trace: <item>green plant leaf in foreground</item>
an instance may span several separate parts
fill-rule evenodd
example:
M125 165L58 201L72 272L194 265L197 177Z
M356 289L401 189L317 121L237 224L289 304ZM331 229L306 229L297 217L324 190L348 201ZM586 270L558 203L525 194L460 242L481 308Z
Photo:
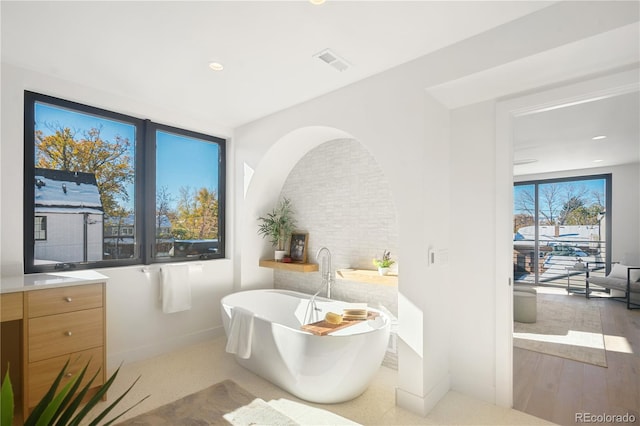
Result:
M125 392L118 398L108 407L104 410L91 422L90 426L97 426L102 419L124 398L138 381L140 379L140 375ZM147 395L124 411L106 423L105 422L104 426L108 426L114 422L129 411L137 406L145 400L151 396Z
M63 377L69 364L69 359L67 361L57 376L53 383L49 389L33 410L29 416L25 421L24 426L36 426L38 420L42 415L46 408L49 404L54 398L59 384Z
M48 426L51 422L73 387L78 380L79 376L77 375L72 377L68 383L56 394L42 412L36 422L36 426Z
M0 390L0 426L12 426L14 407L14 402L13 391L9 375L9 368L8 368Z
M97 371L84 386L80 392L76 393L78 388L81 384L89 364L86 364L80 373L72 391L68 394L63 403L54 417L57 421L55 426L62 426L66 425L78 408L95 379L101 371L101 368Z
M78 414L68 425L71 426L78 426L96 404L101 400L113 383L121 367L119 367L100 388L96 394L90 399ZM137 378L132 385L113 403L101 412L100 412L96 418L91 424L96 425L99 420L105 417L107 413L111 411L118 402L130 391L137 381ZM134 406L138 405L142 400L137 403Z
M104 396L113 383L120 369L120 366L97 391L79 412L75 414L85 397L100 370L77 392L87 370L89 363L77 374L73 376L70 380L60 391L56 392L61 381L65 374L70 361L67 361L49 389L33 410L24 423L25 426L46 426L54 424L58 426L76 426L83 422L89 413ZM7 370L0 392L1 426L12 426L13 416L14 397L10 377ZM137 378L125 392L106 408L98 413L90 425L98 425L106 416L129 392L141 377ZM109 425L149 397L148 395L109 421L105 425Z

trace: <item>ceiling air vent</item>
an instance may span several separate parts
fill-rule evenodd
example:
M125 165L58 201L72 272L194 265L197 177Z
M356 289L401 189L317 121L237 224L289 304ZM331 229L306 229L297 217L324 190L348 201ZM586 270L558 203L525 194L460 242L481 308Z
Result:
M333 52L329 49L326 49L314 55L317 58L341 72L346 70L350 68L350 66L348 62Z

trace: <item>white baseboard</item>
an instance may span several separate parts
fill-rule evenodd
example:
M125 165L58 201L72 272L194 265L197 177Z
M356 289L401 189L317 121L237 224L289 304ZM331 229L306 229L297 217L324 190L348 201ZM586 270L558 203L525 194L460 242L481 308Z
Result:
M224 329L222 325L220 326L190 334L176 337L160 341L151 345L147 345L142 347L133 348L129 350L116 353L107 353L107 371L111 371L121 364L127 364L146 359L180 349L187 346L216 338L220 336L224 335Z
M450 377L448 373L434 386L431 389L425 396L416 395L399 388L396 388L396 405L400 407L422 416L426 416L441 399L446 395L450 388Z

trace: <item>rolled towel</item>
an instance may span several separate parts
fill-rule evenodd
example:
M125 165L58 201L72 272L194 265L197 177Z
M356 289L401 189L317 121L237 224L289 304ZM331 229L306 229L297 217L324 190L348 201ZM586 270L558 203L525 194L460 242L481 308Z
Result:
M253 335L254 323L254 313L241 307L232 307L231 316L229 327L228 339L226 347L226 352L235 354L244 359L248 359L251 355L251 344Z

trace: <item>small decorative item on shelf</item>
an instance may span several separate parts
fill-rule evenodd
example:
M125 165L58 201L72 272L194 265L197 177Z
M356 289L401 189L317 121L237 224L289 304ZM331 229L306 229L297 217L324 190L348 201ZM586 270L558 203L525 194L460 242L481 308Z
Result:
M260 225L257 233L269 239L272 245L276 248L274 256L276 261L281 261L284 257L285 253L285 245L295 226L295 220L293 217L293 212L290 199L283 198L277 206L269 213L264 216L259 217Z
M379 274L383 276L387 275L389 271L391 266L396 262L390 258L390 252L387 250L385 250L381 259L374 259L373 262L374 265L377 266Z
M295 232L291 234L290 255L293 262L300 263L306 263L307 259L308 233Z

